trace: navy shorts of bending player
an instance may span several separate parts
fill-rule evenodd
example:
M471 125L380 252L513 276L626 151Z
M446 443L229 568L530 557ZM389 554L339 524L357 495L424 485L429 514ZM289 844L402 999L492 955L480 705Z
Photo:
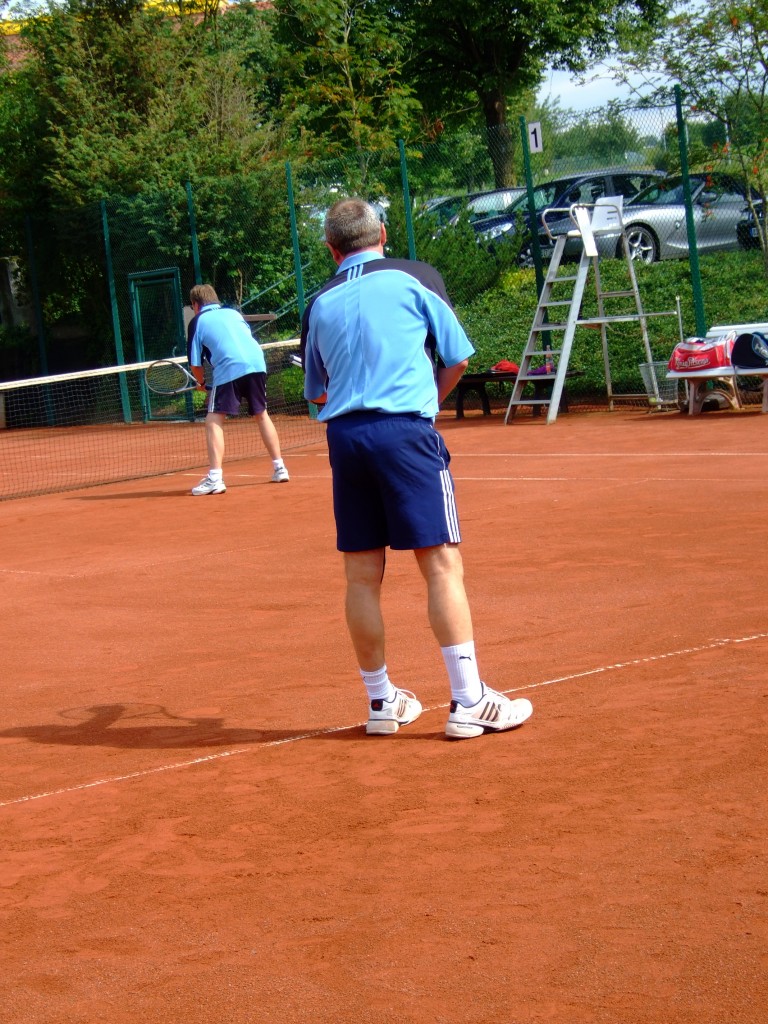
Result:
M338 549L347 553L389 547L393 549L410 550L460 542L461 538L452 477L449 468L450 457L442 438L430 421L416 414L386 414L361 410L328 421L327 438L333 481L333 499Z
M246 403L250 415L258 415L264 412L267 406L266 397L266 373L259 373L255 372L225 383L213 386L209 392L207 408L207 412L214 412L230 416L235 416L239 414L242 402Z

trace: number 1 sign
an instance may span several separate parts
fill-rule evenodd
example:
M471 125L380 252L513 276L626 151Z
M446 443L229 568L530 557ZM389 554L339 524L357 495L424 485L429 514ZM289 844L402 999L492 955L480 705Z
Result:
M532 153L539 153L543 151L541 128L541 122L530 122L527 127L528 131L529 151Z

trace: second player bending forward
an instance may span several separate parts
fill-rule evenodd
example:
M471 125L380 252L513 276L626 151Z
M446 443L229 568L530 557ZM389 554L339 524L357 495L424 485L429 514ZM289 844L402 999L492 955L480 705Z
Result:
M260 347L253 337L246 321L237 310L222 307L212 285L195 285L190 291L190 303L195 315L188 327L188 356L191 369L202 386L204 379L202 367L203 357L207 358L213 368L213 385L209 393L205 424L209 467L208 474L191 490L194 495L220 494L226 491L223 475L223 461L225 446L224 427L227 417L239 415L241 402L245 401L250 415L255 417L262 440L273 462L272 483L288 482L289 475L282 459L278 435L267 411L266 390L266 363Z

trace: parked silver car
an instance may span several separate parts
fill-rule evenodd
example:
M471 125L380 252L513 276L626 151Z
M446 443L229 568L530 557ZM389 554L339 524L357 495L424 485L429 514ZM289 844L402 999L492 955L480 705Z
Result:
M630 253L633 260L651 263L664 259L687 258L689 253L682 177L678 175L655 182L624 203L623 217ZM731 175L714 172L691 174L690 180L695 232L699 252L733 250L739 247L737 228L746 200L746 186ZM599 255L622 258L620 232L598 234L595 239ZM549 222L550 232L555 235L574 227L569 218ZM545 235L540 235L540 243L551 253L553 242ZM577 238L573 243L574 252L580 251L580 242Z

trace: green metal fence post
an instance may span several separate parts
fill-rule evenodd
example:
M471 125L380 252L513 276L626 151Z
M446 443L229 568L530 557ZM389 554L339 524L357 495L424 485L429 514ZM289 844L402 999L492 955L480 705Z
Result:
M38 347L41 375L46 376L49 372L43 314L40 294L36 260L34 254L33 234L30 215L25 215L25 230L28 254L28 262L33 303L37 325Z
M49 372L44 322L37 270L37 265L34 253L33 235L30 215L25 215L25 229L28 253L28 262L33 305L37 327L38 345L41 375L46 376ZM45 387L44 392L46 415L48 425L54 425L55 421L49 388Z
M188 213L190 228L190 233L195 283L197 285L202 284L202 277L199 253L198 240L196 225L196 220L193 196L191 181L186 181L186 189Z
M290 221L290 226L293 252L297 297L297 303L299 318L303 317L305 306L303 279L294 196L290 161L286 161L285 165Z
M106 271L110 298L117 364L121 365L125 363L122 341L114 278L106 202L101 200L102 227L105 247ZM124 374L119 374L119 381L120 395L124 421L128 423L132 422L132 418L127 385Z
M528 140L527 123L525 117L521 115L519 119L527 194L529 216L531 228L531 246L536 276L537 292L540 296L543 289L544 281L541 252L538 235L538 221L533 190L533 183Z
M707 330L694 218L690 184L687 145L687 126L683 116L682 105L682 93L679 85L675 85L674 89L680 158L686 216L686 223L696 328L697 335L704 337Z
M416 260L416 251L409 186L407 166L404 142L401 138L398 142L400 157L400 163L402 190L404 204L406 229L408 245L409 259Z

